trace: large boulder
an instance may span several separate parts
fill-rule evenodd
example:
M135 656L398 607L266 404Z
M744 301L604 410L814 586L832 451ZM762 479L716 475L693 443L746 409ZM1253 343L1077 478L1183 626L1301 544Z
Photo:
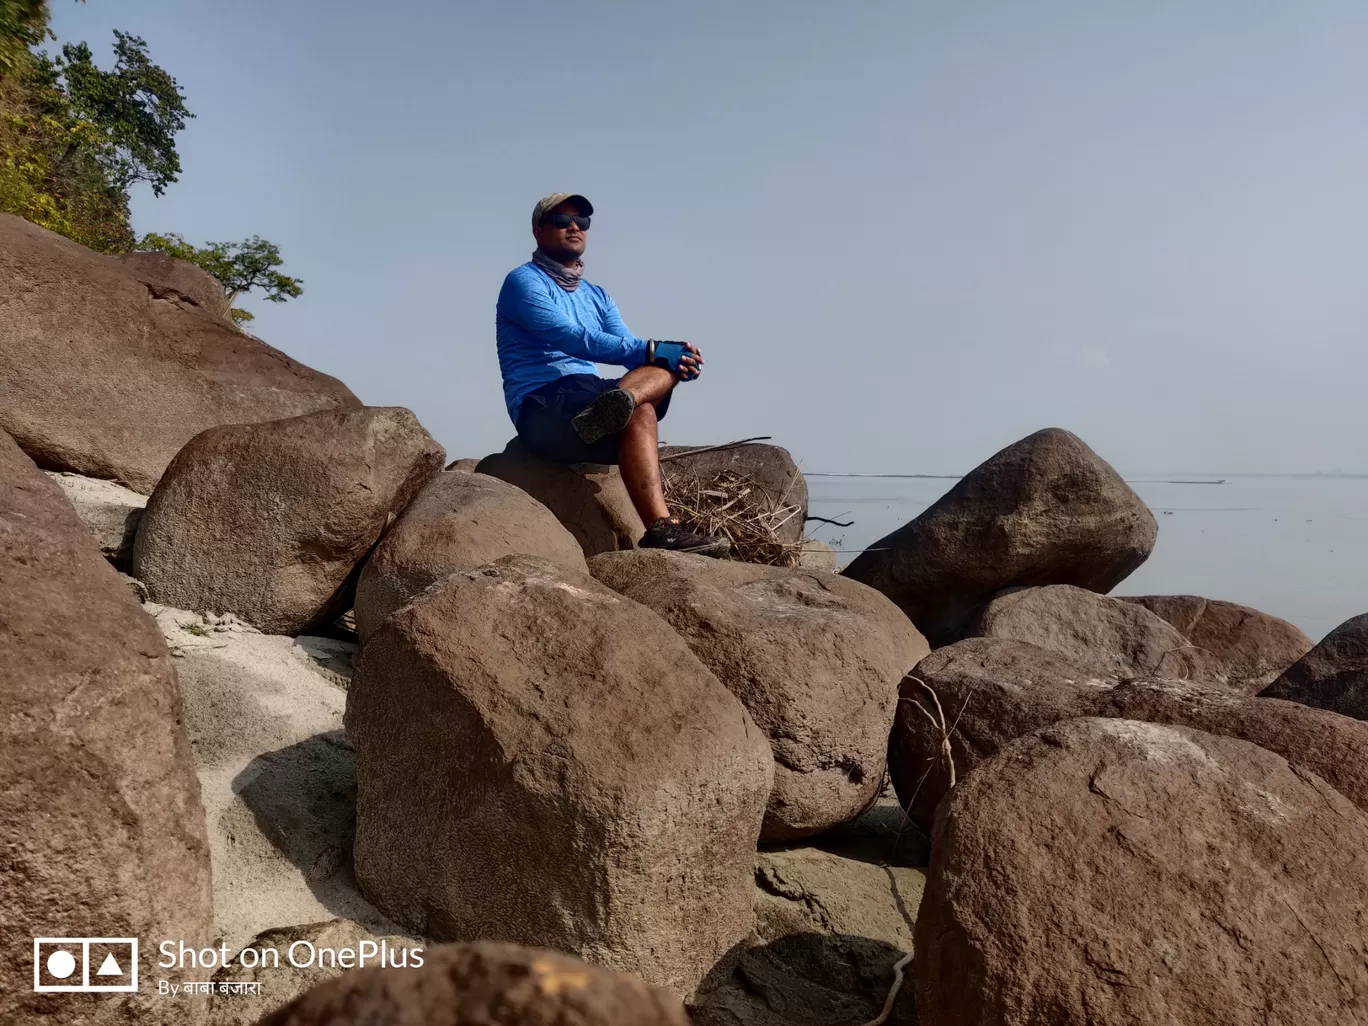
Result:
M1061 723L1019 740L973 772L948 798L935 824L930 869L914 933L916 1003L922 1026L996 1026L1003 1023L1048 1023L1052 1026L1128 1026L1140 1023L1200 1023L1206 1026L1246 1026L1257 1023L1339 1026L1368 1023L1368 961L1365 957L1365 925L1368 921L1368 817L1314 774L1292 769L1284 759L1249 743L1190 730L1118 719L1081 719Z
M1071 432L1047 428L1013 444L979 465L919 517L874 544L847 567L844 574L875 587L898 603L934 646L954 641L975 611L998 592L1013 587L1068 583L1104 594L1135 570L1151 553L1158 529L1153 515L1115 470Z
M1229 681L1243 690L1256 691L1270 683L1313 647L1313 641L1294 625L1277 617L1234 603L1187 595L1152 595L1148 596L1116 596L1122 601L1141 605L1170 624L1192 644L1212 653L1220 662Z
M428 483L370 555L358 581L354 608L358 633L364 640L383 619L429 585L454 571L472 569L508 555L525 554L541 556L570 569L587 572L584 555L577 541L545 506L517 487L489 475L448 470Z
M1336 628L1299 661L1294 664L1260 694L1269 697L1285 699L1328 710L1361 720L1368 720L1368 614L1362 614L1347 621Z
M49 471L48 475L57 483L73 506L80 520L90 531L104 556L117 567L126 568L130 565L137 527L148 497L110 481L98 480L71 473Z
M145 582L153 601L182 608L232 613L270 634L296 634L329 621L349 608L355 583L352 574L393 519L441 468L445 453L407 409L364 407L323 412L258 424L227 425L199 433L178 453L150 498L140 524L134 548L133 575Z
M364 645L347 701L346 726L358 754L356 873L364 893L399 924L438 940L476 937L557 948L686 994L750 928L750 864L774 775L769 748L754 721L661 618L587 576L535 557L510 556L477 570L451 574L387 618Z
M181 305L231 325L230 306L222 284L209 273L190 263L160 252L131 252L111 257L123 270L145 286L152 298Z
M979 637L938 649L923 660L902 684L902 699L890 741L889 769L899 797L914 822L928 830L939 801L951 785L1017 738L1057 721L1079 717L1111 717L1182 726L1246 740L1283 756L1295 766L1318 774L1353 802L1368 811L1368 724L1289 702L1244 696L1221 685L1180 680L1118 680L1094 675L1091 669L1024 642Z
M720 486L729 490L734 482L742 483L750 489L744 501L747 508L772 514L786 512L770 519L777 524L775 535L780 542L795 543L802 540L808 508L808 492L805 479L787 450L778 446L759 443L748 443L727 448L699 450L686 446L665 446L660 449L662 477L666 488L688 494Z
M678 998L622 973L610 972L551 951L519 948L512 945L483 943L439 946L425 950L420 968L369 968L357 970L320 985L263 1020L258 1026L686 1026L688 1019Z
M564 465L547 460L532 451L516 436L502 452L485 457L477 465L477 472L494 476L520 488L547 507L579 543L586 558L600 553L635 548L645 530L616 467L588 464Z
M358 400L341 382L300 364L200 307L204 282L179 288L162 275L151 275L147 256L121 264L19 218L0 214L0 424L41 467L113 480L149 494L174 454L196 434L215 425L279 419L324 409L358 406Z
M770 741L775 763L774 783L761 836L762 841L788 840L811 835L855 817L875 800L881 787L899 680L928 650L926 642L897 607L873 589L837 576L644 549L594 556L589 567L598 580L660 614L722 683L740 699Z
M1222 665L1212 653L1193 645L1170 624L1140 605L1121 601L1067 584L1014 589L994 597L975 618L965 633L970 636L994 637L1028 642L1095 669L1098 673L1127 678L1153 675L1225 682Z
M0 431L0 651L4 652L0 701L0 833L0 1022L105 1023L180 1021L181 1013L143 994L34 993L34 942L39 937L144 937L140 976L156 974L154 938L182 938L190 945L209 941L211 921L210 866L204 818L171 657L156 627L100 552L61 491ZM39 985L69 985L70 977L53 977L46 958L61 947L80 961L81 945L47 945L40 959Z

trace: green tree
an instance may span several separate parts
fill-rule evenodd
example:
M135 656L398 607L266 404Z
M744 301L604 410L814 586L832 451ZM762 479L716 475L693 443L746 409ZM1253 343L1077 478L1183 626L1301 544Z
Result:
M149 59L144 40L115 32L115 67L107 73L96 66L87 44L68 44L56 58L35 48L48 36L46 4L38 0L0 0L0 211L16 214L104 253L129 251L136 240L129 224L128 187L138 181L148 182L159 196L181 171L174 138L191 115L174 79Z
M223 287L230 315L239 323L255 319L249 311L238 309L232 306L240 296L261 289L265 300L278 303L302 295L302 279L288 276L275 270L284 263L278 246L257 236L237 243L209 243L202 247L196 247L177 234L162 234L148 233L137 243L137 250L161 252L196 265L217 279Z
M62 56L51 63L64 80L72 117L94 128L96 158L105 168L113 187L126 190L137 181L149 182L155 195L162 195L167 185L176 181L181 169L174 138L191 115L175 79L150 59L143 39L115 30L115 67L107 73L95 65L89 46L84 42L62 46Z
M48 20L48 13L45 0L0 0L0 74L13 73L27 57L31 48L42 42L46 35Z

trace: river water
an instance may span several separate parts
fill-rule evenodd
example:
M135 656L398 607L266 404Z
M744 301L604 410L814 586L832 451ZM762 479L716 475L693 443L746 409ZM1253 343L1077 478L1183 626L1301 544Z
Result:
M1285 618L1317 640L1346 619L1368 611L1368 475L1214 475L1147 474L1129 481L1159 520L1158 543L1149 560L1114 590L1115 594L1192 594L1237 602ZM809 534L833 545L843 566L858 552L916 516L954 485L954 479L809 474L810 514L855 523L845 528L810 522Z

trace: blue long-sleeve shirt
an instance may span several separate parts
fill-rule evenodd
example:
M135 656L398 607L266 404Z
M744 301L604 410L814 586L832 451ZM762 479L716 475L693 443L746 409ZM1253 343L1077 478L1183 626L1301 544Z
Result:
M582 280L574 292L566 292L546 273L530 261L507 274L498 299L496 315L497 348L507 409L514 422L524 397L540 386L568 374L598 374L596 363L619 365L632 369L645 363L647 342L634 336L626 327L614 302L602 288Z

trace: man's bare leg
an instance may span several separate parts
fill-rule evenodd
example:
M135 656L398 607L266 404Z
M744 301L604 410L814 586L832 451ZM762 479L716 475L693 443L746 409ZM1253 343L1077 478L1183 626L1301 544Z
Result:
M644 525L648 527L660 518L670 516L663 492L658 450L658 420L655 406L651 401L639 402L626 428L619 435L619 467L626 490Z
M678 380L675 374L662 367L644 366L629 371L619 382L619 387L631 393L637 404L630 420L619 436L619 466L626 489L645 526L650 527L658 518L670 516L664 497L659 461L659 442L656 404L671 392Z

